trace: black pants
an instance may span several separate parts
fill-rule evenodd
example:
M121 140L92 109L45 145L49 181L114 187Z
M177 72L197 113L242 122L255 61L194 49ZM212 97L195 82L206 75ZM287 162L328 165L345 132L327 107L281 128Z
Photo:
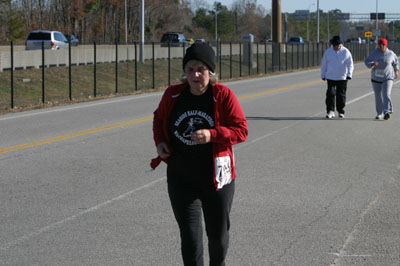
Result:
M326 109L327 113L330 111L335 111L335 105L336 103L336 108L338 112L343 114L345 113L344 109L346 102L347 80L327 80L328 87L326 93Z
M203 253L202 226L201 211L203 213L208 241L208 245L210 260L210 266L224 266L229 242L229 233L230 223L229 216L233 199L235 187L234 181L217 191L211 182L193 184L184 181L180 178L176 177L176 172L168 168L168 191L173 211L176 219L179 226L181 239L181 248L183 260L185 266L204 266ZM190 178L189 175L184 178Z

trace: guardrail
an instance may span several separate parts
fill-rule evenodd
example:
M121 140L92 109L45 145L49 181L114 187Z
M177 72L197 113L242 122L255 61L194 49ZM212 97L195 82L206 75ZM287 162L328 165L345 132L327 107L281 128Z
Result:
M85 65L94 63L94 52L96 48L97 63L108 63L115 62L118 57L119 62L130 61L134 61L137 48L137 44L127 45L120 44L116 45L97 45L94 49L94 44L92 45L81 45L77 47L71 47L71 65ZM25 50L23 46L14 47L13 61L14 59L14 70L32 68L38 68L42 67L42 50ZM69 66L69 49L50 50L46 49L44 50L45 64L46 67L59 66ZM155 47L151 44L146 44L144 47L144 59L149 60L153 58L153 47L155 59L168 59L168 47ZM8 70L11 69L11 49L6 50L4 46L0 50L0 71ZM170 47L170 54L171 58L181 58L185 51L181 48L175 47ZM115 50L118 49L118 54L116 55Z

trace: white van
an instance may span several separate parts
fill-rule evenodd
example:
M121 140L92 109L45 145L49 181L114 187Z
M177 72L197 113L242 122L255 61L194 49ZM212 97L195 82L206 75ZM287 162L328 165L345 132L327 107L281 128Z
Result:
M352 43L357 43L361 44L362 43L362 39L359 37L353 37L355 38L351 38L346 41Z
M28 50L42 49L42 42L44 45L44 49L48 49L57 50L63 48L68 48L68 41L64 35L60 32L56 31L39 30L35 31L31 31L26 40L26 45L25 49Z

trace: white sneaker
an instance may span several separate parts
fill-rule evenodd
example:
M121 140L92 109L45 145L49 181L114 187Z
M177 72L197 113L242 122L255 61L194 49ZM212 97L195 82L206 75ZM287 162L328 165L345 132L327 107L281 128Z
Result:
M344 118L346 116L342 113L339 113L339 118Z
M335 113L333 111L329 111L326 116L326 118L331 119L335 117Z
M378 120L382 120L383 118L383 114L380 114L376 116L375 119Z

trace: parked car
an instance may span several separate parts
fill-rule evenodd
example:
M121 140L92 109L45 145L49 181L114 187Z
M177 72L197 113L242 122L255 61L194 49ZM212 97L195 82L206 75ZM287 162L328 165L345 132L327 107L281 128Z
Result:
M207 42L203 39L197 39L193 42L196 43L204 44Z
M362 43L362 39L359 37L353 37L355 38L351 38L347 39L347 42L353 43L357 43L361 44Z
M35 31L31 31L26 40L26 45L25 49L27 50L42 49L42 42L44 45L44 49L48 49L57 50L63 48L68 48L68 41L64 35L60 32L56 31L39 30Z
M189 43L185 37L184 34L180 33L172 32L168 32L163 34L160 43L161 43L161 47L168 47L168 43L171 47L177 47L188 46L189 44Z
M292 38L291 36L288 42L288 44L304 44L304 41L302 37L298 36L293 36Z
M273 42L272 39L262 39L262 41L261 39L259 43L261 44L272 43Z
M66 34L65 36L69 42L70 42L71 46L78 46L79 40L74 36L76 35L70 34Z

